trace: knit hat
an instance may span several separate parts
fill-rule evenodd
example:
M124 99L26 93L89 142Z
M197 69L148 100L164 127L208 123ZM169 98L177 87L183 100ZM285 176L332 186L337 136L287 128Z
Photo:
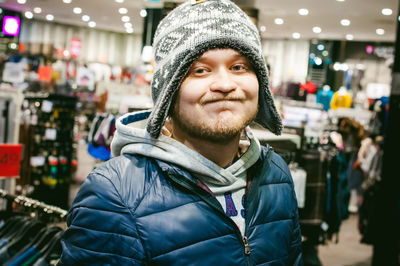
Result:
M281 119L277 112L269 87L268 73L262 52L260 37L256 26L250 19L239 7L229 0L190 0L182 4L170 12L159 24L156 31L153 44L155 66L151 86L154 106L147 125L147 130L153 138L158 138L170 109L173 99L186 75L189 68L193 62L208 50L219 48L231 48L236 50L251 61L256 73L259 84L259 107L255 121L275 134L280 136L282 129Z

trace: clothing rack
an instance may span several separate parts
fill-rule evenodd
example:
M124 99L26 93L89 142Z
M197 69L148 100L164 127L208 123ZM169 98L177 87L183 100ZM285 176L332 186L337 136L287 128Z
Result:
M13 195L2 189L0 189L0 197L6 199L11 203L14 202L25 207L36 209L41 211L49 215L53 215L51 214L57 215L62 219L66 217L68 211L67 211L55 206L49 205L34 199L20 195L19 196Z

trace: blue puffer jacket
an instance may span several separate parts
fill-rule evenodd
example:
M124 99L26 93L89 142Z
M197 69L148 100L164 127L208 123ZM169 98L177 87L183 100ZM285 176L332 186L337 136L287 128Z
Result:
M224 212L216 198L200 187L190 173L174 165L143 156L125 154L110 160L90 174L80 190L69 213L67 222L69 226L62 239L63 252L60 265L241 265L303 265L301 254L301 236L298 220L297 204L292 181L288 168L284 161L269 148L263 147L259 161L248 171L253 178L248 190L245 206L246 221L245 238L243 238L237 226Z

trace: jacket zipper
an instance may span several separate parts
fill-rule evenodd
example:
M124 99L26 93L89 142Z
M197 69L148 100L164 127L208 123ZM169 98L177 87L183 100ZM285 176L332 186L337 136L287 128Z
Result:
M179 179L179 180L175 177L173 173L168 173L168 177L177 184L182 186L187 189L188 189L193 192L212 207L222 214L225 220L229 221L233 226L236 233L236 236L240 239L243 244L244 248L244 252L247 258L247 265L251 265L249 263L249 256L251 252L249 246L248 239L245 235L242 239L242 235L240 231L235 222L231 219L224 213L222 209L217 206L206 197L196 190L196 188L203 190L205 190L196 184L193 184L189 183L184 179Z
M248 240L246 236L244 236L243 239L243 243L245 247L245 253L248 257L249 256L251 252L250 249L248 242Z

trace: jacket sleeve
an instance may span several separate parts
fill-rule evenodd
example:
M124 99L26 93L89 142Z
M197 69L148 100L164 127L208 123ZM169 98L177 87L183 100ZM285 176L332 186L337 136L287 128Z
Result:
M64 234L61 241L63 250L59 265L141 265L146 264L145 259L144 250L135 225L135 221L130 209L125 205L115 185L111 180L98 172L94 172L89 175L80 189L68 214L67 221L68 228Z

